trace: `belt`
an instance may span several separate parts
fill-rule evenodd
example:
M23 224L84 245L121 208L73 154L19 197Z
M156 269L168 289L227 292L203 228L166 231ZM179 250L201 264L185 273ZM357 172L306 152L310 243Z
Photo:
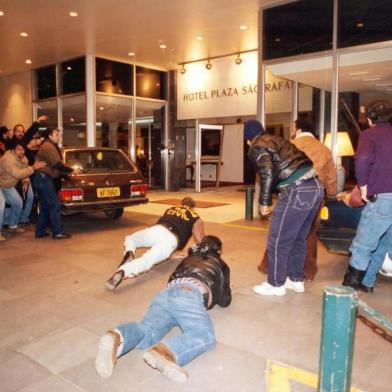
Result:
M176 233L171 225L165 222L161 222L157 224L165 228L169 231L175 236L177 240L177 244L181 243L180 242L180 240L178 234Z
M290 184L283 186L280 188L278 188L278 192L287 194L287 191L294 189L300 185L312 179L317 179L320 177L317 175L306 179L301 180L297 180L294 182Z
M212 300L212 296L210 291L208 287L203 283L197 279L185 277L181 278L178 278L173 280L168 283L167 287L173 287L175 286L180 288L188 292L190 288L192 288L196 289L202 294L205 305L207 309L211 304Z

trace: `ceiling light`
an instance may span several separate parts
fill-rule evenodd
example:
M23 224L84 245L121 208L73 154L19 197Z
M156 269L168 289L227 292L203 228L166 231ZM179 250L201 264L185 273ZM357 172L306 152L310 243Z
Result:
M105 109L103 108L105 107L101 106L100 105L99 110L103 111Z
M212 66L213 66L210 62L210 60L208 60L207 64L205 66L207 70L211 70Z
M365 27L364 26L364 22L362 21L357 21L356 23L356 27L361 28Z
M368 73L368 71L360 71L356 72L349 72L350 77L351 76L360 75L364 75Z
M70 122L74 122L75 120L75 119L71 117L69 120Z
M246 25L242 25L239 27L241 28L239 29L244 31L248 29L248 26Z
M199 35L200 36L196 36L195 39L200 41L203 40L203 37Z
M392 85L392 83L390 82L385 82L387 83L382 83L376 84L377 87L384 86L388 86Z
M366 78L362 80L365 82L374 81L381 80L381 77L370 77L372 78Z
M28 37L28 33L24 32L22 32L21 31L20 36L24 37Z
M69 12L69 16L73 17L77 17L78 15L78 13L74 11L70 11L72 12Z
M0 11L0 16L4 16L6 14L2 11Z
M72 67L71 66L67 66L66 69L70 71L71 69L72 71Z
M162 45L161 43L159 47L162 49L166 49L167 47L167 45L162 43Z
M277 38L274 39L274 42L278 42L276 43L281 42L281 40L278 36Z
M135 55L135 53L133 52L128 52L128 56L132 56L131 57Z
M181 70L180 68L180 73L183 74L187 73L186 72L186 69L184 64L183 63Z
M242 58L241 60L240 54L238 54L236 59L235 60L235 64L240 65L242 62Z
M30 59L26 59L25 62L27 64L32 64L32 61Z

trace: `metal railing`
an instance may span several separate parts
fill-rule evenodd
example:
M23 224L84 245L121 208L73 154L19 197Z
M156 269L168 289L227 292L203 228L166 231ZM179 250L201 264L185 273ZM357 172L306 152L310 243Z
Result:
M323 304L322 334L320 352L318 392L346 392L350 391L354 341L356 322L357 317L364 321L366 325L370 326L374 332L392 343L392 338L386 330L392 332L392 323L379 312L358 299L358 293L351 288L343 286L332 286L324 289Z

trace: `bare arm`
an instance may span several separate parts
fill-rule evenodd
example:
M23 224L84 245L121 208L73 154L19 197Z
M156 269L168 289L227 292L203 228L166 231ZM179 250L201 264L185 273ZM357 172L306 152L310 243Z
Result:
M193 226L192 231L192 233L195 239L196 243L200 243L205 234L204 231L204 225L203 221L199 218L195 223Z

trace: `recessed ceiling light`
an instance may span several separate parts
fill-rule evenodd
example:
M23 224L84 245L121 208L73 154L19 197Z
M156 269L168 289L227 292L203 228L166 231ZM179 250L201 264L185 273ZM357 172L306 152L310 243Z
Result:
M200 41L203 40L203 37L199 35L195 37L195 39Z
M73 17L77 17L78 15L78 13L74 11L70 11L72 12L69 12L69 16Z
M71 69L72 71L72 67L71 66L67 66L66 69L70 71Z
M103 111L105 109L103 108L105 107L101 106L100 105L99 110Z
M163 49L167 48L167 45L162 43L162 45L161 43L159 47L162 49Z
M136 54L133 52L128 52L128 56L133 56Z
M273 40L278 43L279 42L281 42L281 39L278 37Z
M25 62L27 64L32 64L32 61L30 59L26 59Z
M242 25L239 27L241 28L239 29L244 31L248 29L248 26L246 25Z
M2 11L0 11L0 16L4 16L6 14Z
M28 33L24 32L22 32L21 31L20 36L24 37L28 37Z
M364 22L362 21L357 21L356 23L356 27L361 28L365 27L364 26Z

